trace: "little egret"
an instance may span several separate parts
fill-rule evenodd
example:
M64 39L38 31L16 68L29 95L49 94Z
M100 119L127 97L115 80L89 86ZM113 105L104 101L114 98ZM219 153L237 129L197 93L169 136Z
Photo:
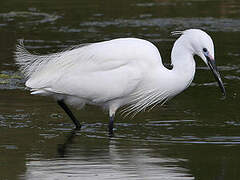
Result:
M145 40L134 38L122 38L101 42L85 44L68 49L61 52L47 55L35 55L28 52L24 47L23 43L18 44L16 48L15 58L16 62L26 79L25 85L31 90L31 94L36 94L49 96L53 96L59 104L72 120L78 130L81 128L80 124L66 104L81 108L86 104L97 105L102 107L109 112L109 134L113 135L113 125L115 113L120 107L124 107L123 111L127 114L131 113L135 114L145 109L150 106L153 107L157 104L164 103L187 88L193 80L195 72L195 61L193 56L197 55L206 63L213 73L225 97L225 89L215 63L214 56L214 45L210 36L202 30L196 29L189 29L189 30L173 32L173 35L180 35L174 44L171 55L171 61L173 68L170 70L164 67L158 49L151 43Z

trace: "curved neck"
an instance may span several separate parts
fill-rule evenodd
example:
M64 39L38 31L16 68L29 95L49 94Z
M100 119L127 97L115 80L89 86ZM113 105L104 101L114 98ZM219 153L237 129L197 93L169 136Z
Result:
M196 65L194 58L193 59L194 52L191 45L187 39L181 36L174 44L171 55L171 62L173 66L172 73L176 76L176 80L179 80L188 87L192 81L194 77Z

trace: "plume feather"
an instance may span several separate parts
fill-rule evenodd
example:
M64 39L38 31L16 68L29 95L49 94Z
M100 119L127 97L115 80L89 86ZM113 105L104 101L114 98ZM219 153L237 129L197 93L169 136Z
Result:
M152 90L144 91L140 91L138 92L133 94L132 99L132 100L128 106L121 111L121 112L124 116L125 117L131 114L132 114L132 118L133 117L138 113L141 111L145 111L148 107L153 106L149 109L151 110L154 107L159 104L163 105L169 98L169 94L171 94L167 91L162 92L156 89Z
M37 72L41 70L42 68L51 63L52 64L56 63L56 64L60 63L61 59L60 57L66 52L73 50L77 48L81 48L81 47L89 45L91 43L85 44L81 44L76 46L72 46L69 48L65 49L62 51L58 53L54 53L46 55L38 55L30 53L24 46L23 40L21 39L17 45L16 48L15 55L15 59L16 63L19 67L20 71L22 72L26 79L29 79L32 74Z

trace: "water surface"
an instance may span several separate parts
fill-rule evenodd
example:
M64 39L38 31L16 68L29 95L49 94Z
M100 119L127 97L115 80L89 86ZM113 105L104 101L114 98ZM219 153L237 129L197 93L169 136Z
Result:
M115 1L105 0L100 2L95 0L43 1L9 0L1 3L0 12L0 139L0 179L8 180L21 179L128 179L140 179L183 180L193 179L216 180L238 180L240 176L240 165L239 161L240 141L239 98L240 50L239 46L240 28L240 2L235 0L225 1L221 0L215 1L197 0L181 1L175 0ZM223 99L212 75L200 59L196 57L197 69L195 79L189 88L162 107L158 106L150 112L141 113L132 119L123 117L118 114L116 120L115 137L110 139L107 133L107 127L108 119L107 114L97 107L87 107L82 111L72 110L83 124L82 131L73 131L74 126L69 119L53 100L46 97L31 96L24 86L24 80L14 64L13 54L17 40L23 39L27 48L32 52L43 54L55 52L76 44L106 40L121 37L135 37L147 39L157 46L166 65L170 62L170 54L172 46L176 38L170 35L171 31L188 29L189 28L200 28L208 32L214 40L216 60L227 91L227 98Z

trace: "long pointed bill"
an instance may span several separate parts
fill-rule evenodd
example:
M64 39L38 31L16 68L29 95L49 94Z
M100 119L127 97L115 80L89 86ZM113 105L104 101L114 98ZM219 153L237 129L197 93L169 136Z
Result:
M206 54L205 57L207 58L207 62L209 67L213 73L216 80L224 96L226 96L226 92L222 81L219 73L217 69L217 67L214 59L208 54Z

